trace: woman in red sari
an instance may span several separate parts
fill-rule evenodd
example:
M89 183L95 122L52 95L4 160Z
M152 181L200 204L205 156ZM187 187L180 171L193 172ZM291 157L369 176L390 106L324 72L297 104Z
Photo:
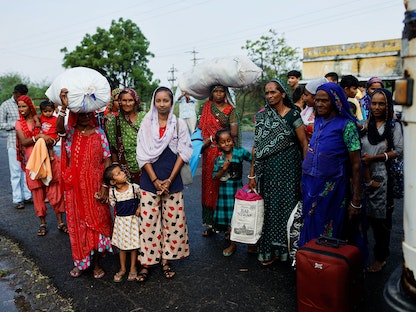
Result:
M65 130L64 121L68 104L68 89L62 89L60 95L62 105L57 122L57 130L60 136L64 138L62 156L62 169L65 191L65 198L67 217L74 267L70 272L71 277L79 277L82 271L92 266L94 279L102 278L105 274L99 263L99 255L112 250L110 238L112 231L112 219L109 207L106 203L108 199L108 189L102 180L104 170L110 163L110 153L107 139L103 130L99 128L93 113L69 113L68 124Z
M40 178L32 180L29 176L29 170L25 168L28 160L31 155L35 145L38 140L43 139L47 145L52 146L55 142L50 136L40 133L40 128L35 127L36 110L31 99L24 94L17 99L20 119L16 121L15 129L17 138L16 142L17 158L20 161L22 169L26 174L26 182L29 189L32 193L35 212L40 220L40 225L37 236L45 236L47 232L46 223L46 216L47 208L45 202L46 195L56 215L58 224L58 229L63 232L67 233L67 227L63 221L63 214L65 211L64 202L61 189L59 183L61 179L60 162L58 157L52 157L51 162L52 180L45 185Z
M214 223L213 216L216 205L218 194L220 181L211 179L215 160L221 151L215 141L215 135L218 130L226 129L230 130L236 147L239 147L239 134L237 113L231 101L227 87L220 85L213 85L210 90L210 96L208 101L204 103L198 126L202 131L202 136L204 141L202 149L202 214L203 224L206 228L202 233L203 236L208 236L216 231L213 228Z

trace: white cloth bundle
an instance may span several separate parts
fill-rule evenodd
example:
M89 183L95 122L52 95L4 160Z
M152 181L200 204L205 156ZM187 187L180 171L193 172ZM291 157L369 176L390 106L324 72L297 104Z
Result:
M253 63L250 59L245 56L236 56L230 57L216 58L196 66L190 71L186 72L179 78L178 82L179 88L183 91L188 93L196 99L204 99L209 97L209 91L211 86L218 84L228 87L236 88L240 88L248 86L258 78L262 71L258 66Z
M68 88L68 109L75 113L82 112L92 112L106 106L110 100L111 94L111 88L106 78L96 70L84 67L74 67L57 76L50 87L46 90L45 94L49 99L51 101L60 105L62 104L59 95L62 88Z

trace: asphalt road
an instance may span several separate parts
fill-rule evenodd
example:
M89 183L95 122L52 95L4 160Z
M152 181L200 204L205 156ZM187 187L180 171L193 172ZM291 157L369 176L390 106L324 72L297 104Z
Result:
M251 311L297 311L295 273L287 263L278 263L271 268L262 268L254 255L247 253L246 245L238 245L237 252L230 257L223 257L222 250L225 246L223 236L219 234L207 238L201 237L201 209L200 204L201 182L199 169L192 185L186 187L184 192L189 231L191 254L187 259L179 260L173 264L177 275L171 280L164 279L160 267L153 268L146 283L127 282L113 283L113 276L119 269L118 255L108 255L101 263L107 274L103 279L95 280L89 272L76 279L70 277L68 273L72 266L72 261L68 236L58 231L55 217L51 208L47 217L49 233L44 237L37 237L38 222L31 204L22 210L12 209L12 205L5 137L0 136L0 150L3 150L0 166L0 233L18 243L24 251L24 256L34 261L39 267L42 274L47 275L63 297L72 299L75 311ZM390 311L383 297L384 286L393 272L402 265L401 241L403 236L402 215L403 201L397 201L391 242L392 252L385 269L379 273L367 275L365 281L365 291L366 311ZM251 149L253 134L246 131L243 135L244 148ZM332 287L329 285L319 285L319 287ZM370 250L372 245L370 234Z

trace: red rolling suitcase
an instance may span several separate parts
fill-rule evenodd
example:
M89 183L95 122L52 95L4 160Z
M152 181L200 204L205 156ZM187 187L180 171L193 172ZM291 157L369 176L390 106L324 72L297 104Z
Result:
M364 311L364 273L361 253L357 247L351 245L347 245L345 241L326 237L320 237L320 238L312 240L300 248L296 254L296 273L297 289L298 311L301 312L326 311L330 312L355 311Z

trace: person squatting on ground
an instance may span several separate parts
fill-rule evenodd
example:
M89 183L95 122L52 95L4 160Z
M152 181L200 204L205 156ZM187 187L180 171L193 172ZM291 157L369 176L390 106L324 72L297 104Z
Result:
M112 218L108 204L108 186L103 183L103 177L104 169L110 165L110 152L107 139L103 129L99 127L93 112L86 113L84 112L76 113L69 111L68 126L64 127L64 119L68 105L68 94L70 90L63 88L60 93L62 106L58 116L57 130L63 141L64 150L61 156L63 181L64 181L66 211L74 268L70 271L70 275L75 278L80 276L82 272L92 266L94 278L99 279L106 274L99 264L99 258L107 251L112 251L111 241L112 227Z
M226 232L226 241L230 240L231 220L234 208L234 204L235 200L234 196L238 189L243 186L242 182L243 164L244 160L251 162L252 158L251 153L243 148L235 148L233 139L229 130L224 129L217 132L215 136L215 140L220 148L220 152L215 161L212 176L213 180L220 180L219 192L215 211L214 212L214 227L218 230L222 230ZM237 246L235 242L231 241L230 245L222 251L224 256L231 256L235 251Z
M140 196L140 188L137 184L128 182L126 173L121 168L118 164L113 164L105 169L103 179L106 185L110 186L109 195L109 201L110 205L114 210L114 225L111 242L111 244L119 249L120 269L114 276L114 282L121 282L126 274L126 258L128 253L130 253L130 268L127 279L129 281L135 281L137 276L137 269L136 265L137 259L137 251L140 246L139 235Z
M60 162L58 157L54 157L50 162L50 167L52 178L45 183L45 182L37 178L32 180L29 175L29 170L25 167L34 150L35 144L46 144L51 150L52 155L54 155L52 147L56 141L49 136L40 132L40 128L35 127L35 119L36 111L32 101L28 96L24 95L17 99L20 118L16 123L15 127L17 138L16 144L17 158L20 161L22 170L25 172L27 185L33 195L34 208L37 216L40 220L40 225L37 236L45 236L47 232L46 221L47 209L45 201L46 195L55 213L58 224L58 229L67 234L67 227L63 221L63 215L65 211L64 202L61 186L61 177ZM42 162L47 157L40 152L40 154L34 154L38 161Z
M165 87L159 87L154 91L150 109L144 118L140 127L137 138L137 160L142 172L140 188L141 192L140 232L141 247L138 259L142 266L137 278L139 282L145 282L148 277L150 266L160 263L164 277L168 279L173 278L175 274L169 261L180 259L189 256L188 231L184 206L183 187L180 171L184 163L189 161L193 151L188 129L184 121L178 118L173 114L174 100L172 91Z

